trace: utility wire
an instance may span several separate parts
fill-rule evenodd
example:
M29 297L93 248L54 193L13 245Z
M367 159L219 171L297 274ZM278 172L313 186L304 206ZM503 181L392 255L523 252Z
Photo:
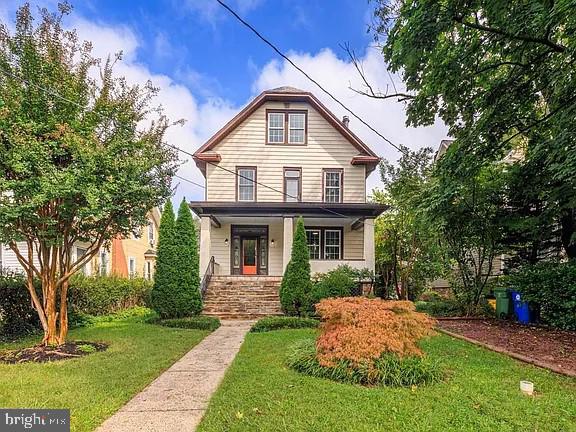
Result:
M261 40L309 80L313 83L323 92L355 118L375 133L386 142L401 153L405 154L406 150L400 145L395 144L372 126L366 121L327 90L317 81L287 56L268 39L264 36L253 26L241 17L229 6L223 0L216 0L219 4L237 19L242 24L250 30Z
M24 78L19 77L8 71L0 67L0 71L6 75L27 85L33 86L47 94L58 98L64 101L84 109L85 106L73 100L67 98L38 84L30 82ZM266 184L242 175L236 172L221 166L212 162L206 162L217 168L227 172L278 193L289 198L298 200L298 198ZM169 143L164 143L169 147L189 156L194 157L194 154ZM320 206L317 208L340 217L348 218L349 217L333 210ZM199 187L205 189L205 186L181 176L177 175L173 175L175 177ZM97 115L106 120L105 114L95 112ZM360 222L364 225L364 220Z

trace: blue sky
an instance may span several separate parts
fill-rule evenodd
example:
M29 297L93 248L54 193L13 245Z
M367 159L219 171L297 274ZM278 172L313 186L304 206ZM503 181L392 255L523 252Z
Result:
M339 117L348 113L329 99L233 18L214 0L153 0L143 1L85 0L71 2L75 10L65 21L66 26L77 29L80 37L93 42L95 55L101 57L122 50L125 55L116 72L132 82L140 83L150 80L161 89L157 102L162 104L171 119L186 119L186 125L168 130L167 141L189 151L194 151L257 94L263 90L284 85L290 85L314 92ZM298 64L380 132L394 141L415 149L424 146L437 147L440 140L446 137L446 129L441 122L426 128L405 128L405 105L394 101L377 101L355 94L349 87L362 88L362 82L340 45L348 43L361 58L367 75L373 86L383 91L394 84L400 91L403 85L400 79L387 73L386 65L367 28L371 19L373 4L365 0L228 0L228 4L285 52ZM352 117L351 128L381 156L393 160L398 157L397 152ZM22 0L3 0L0 4L0 20L13 22L16 8L22 4ZM181 182L174 198L203 199L203 189ZM179 175L203 183L203 177L191 161L183 158ZM30 0L32 6L46 6L54 11L57 0ZM378 173L372 173L368 183L370 189L379 185Z

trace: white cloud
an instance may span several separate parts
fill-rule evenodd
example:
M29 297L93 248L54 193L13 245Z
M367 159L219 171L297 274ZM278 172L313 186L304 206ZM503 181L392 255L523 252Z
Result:
M191 11L198 14L202 19L209 23L214 27L216 23L224 18L228 12L215 0L185 0L184 5ZM226 2L232 9L241 15L245 15L263 4L265 0L231 0Z
M405 145L411 149L417 149L426 146L436 148L441 140L446 137L447 129L440 120L433 126L421 128L409 128L405 126L405 105L394 100L376 100L357 94L348 87L361 89L363 84L352 62L340 59L328 48L315 54L303 53L291 53L288 57L292 60L338 99L383 135L395 143ZM266 64L252 88L255 94L264 90L284 85L292 86L313 92L332 112L340 118L345 115L349 115L351 129L379 155L387 159L396 160L400 153L348 113L328 96L285 61L274 60ZM393 92L393 87L390 75L386 72L386 65L380 53L375 49L369 48L361 59L366 77L375 90L379 89L385 92L388 87ZM370 177L368 183L368 191L379 184L379 176L377 170ZM398 77L392 77L398 91L403 91L404 87Z

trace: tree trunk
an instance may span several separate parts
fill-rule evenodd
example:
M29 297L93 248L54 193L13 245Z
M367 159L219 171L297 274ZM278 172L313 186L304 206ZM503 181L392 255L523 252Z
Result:
M43 277L42 283L45 295L44 302L44 312L46 316L47 325L44 332L43 344L47 346L58 345L60 344L58 330L58 313L56 307L56 296L55 283L49 275Z
M572 259L576 258L576 241L573 241L573 238L576 232L576 209L568 209L563 212L560 220L561 224L561 241L567 256Z
M67 281L61 285L60 302L59 327L59 335L58 340L59 344L65 343L67 337L68 329L67 298L67 294L69 282Z

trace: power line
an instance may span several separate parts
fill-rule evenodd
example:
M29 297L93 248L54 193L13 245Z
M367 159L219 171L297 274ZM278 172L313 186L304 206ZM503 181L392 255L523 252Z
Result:
M188 179L180 176L176 174L173 176L179 179L192 184L201 188L205 189L205 186Z
M404 154L406 151L400 146L395 144L372 126L327 90L318 82L287 56L269 40L264 36L253 26L241 17L229 6L221 0L216 0L219 4L235 17L239 22L249 29L260 39L285 60L290 64L310 81L315 84L318 88L343 108L350 114L375 133L386 142L400 152Z

